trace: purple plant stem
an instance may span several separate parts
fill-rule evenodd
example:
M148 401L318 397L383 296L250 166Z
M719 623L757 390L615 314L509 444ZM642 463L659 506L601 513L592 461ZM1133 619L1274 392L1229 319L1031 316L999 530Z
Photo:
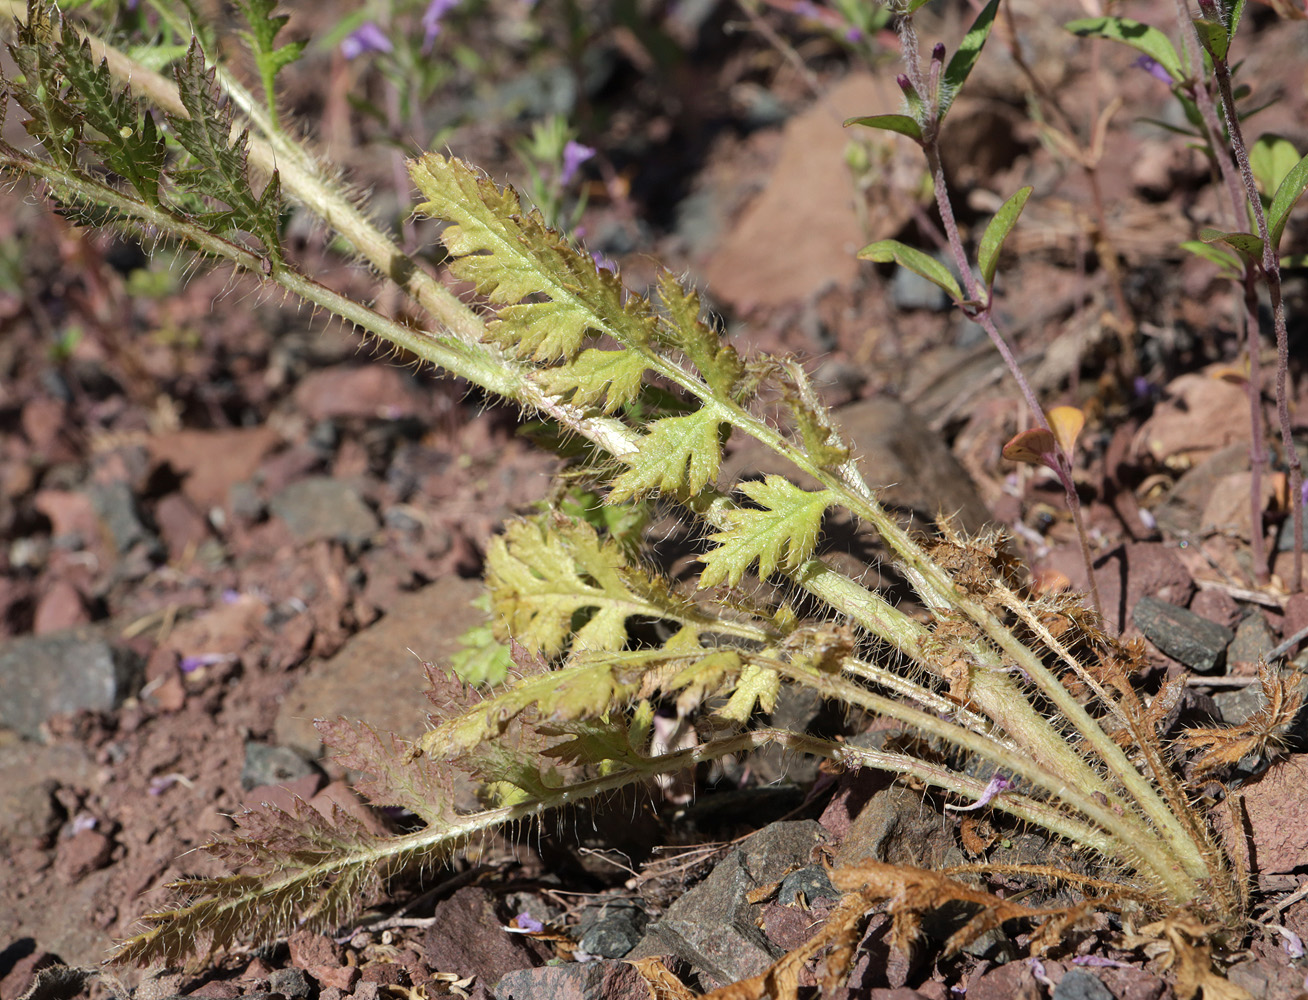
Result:
M1251 364L1247 386L1251 417L1250 468L1251 555L1256 583L1265 583L1270 569L1265 551L1262 527L1262 473L1267 457L1262 425L1260 339L1254 283L1256 277L1241 257L1245 272L1245 308L1236 307L1236 325L1244 327L1244 340ZM1176 0L1178 20L1189 66L1195 75L1191 92L1205 129L1208 148L1228 196L1231 229L1242 229L1245 221L1244 212L1246 196L1228 158L1213 97L1201 72L1202 63L1197 35L1186 0ZM1301 505L1293 498L1295 522L1301 517ZM1301 553L1301 542L1296 534L1296 572ZM1301 529L1296 522L1296 533Z
M1291 505L1294 537L1293 564L1290 586L1291 593L1300 592L1302 585L1303 540L1302 466L1293 440L1287 394L1287 383L1289 363L1288 338L1276 247L1272 246L1266 220L1235 106L1231 85L1229 66L1226 59L1213 56L1212 63L1225 114L1232 148L1263 246L1262 269L1271 301L1277 349L1276 402L1283 448L1290 473L1289 501ZM1211 0L1201 0L1201 8L1211 7Z
M1250 494L1251 554L1256 582L1260 585L1267 584L1270 570L1265 549L1262 502L1262 471L1267 458L1263 430L1262 392L1259 327L1257 309L1256 276L1246 267L1243 281L1244 293L1244 321L1246 349L1249 355L1249 373L1247 385L1251 424L1250 461L1251 479Z
M964 290L968 300L978 304L973 310L963 310L986 331L1018 385L1039 427L1051 431L1045 413L1006 340L993 321L989 294L981 289L967 257L952 207L939 149L938 93L934 85L930 91L924 91L913 76L921 77L917 56L916 35L911 26L911 17L899 17L896 23L910 80L924 100L927 119L922 125L922 145L932 177L936 203L955 264L962 278ZM1060 447L1057 473L1064 490L1077 533L1091 591L1091 600L1096 613L1103 614L1091 555L1068 457ZM941 59L932 58L932 82L935 83Z

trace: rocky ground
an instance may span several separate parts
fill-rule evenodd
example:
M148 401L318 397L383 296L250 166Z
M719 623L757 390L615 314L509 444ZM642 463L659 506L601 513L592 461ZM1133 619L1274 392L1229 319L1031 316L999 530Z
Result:
M45 965L94 966L176 876L219 871L198 848L262 801L362 809L342 768L325 759L312 719L348 715L409 737L425 727L422 660L447 661L469 623L485 546L501 521L546 496L556 461L519 436L515 417L449 381L374 357L339 329L223 272L192 275L181 259L69 227L21 189L6 193L0 220L0 843L0 1000L17 1000ZM1023 183L1037 188L1004 266L1003 317L1038 393L1089 413L1078 470L1106 616L1128 636L1145 635L1155 676L1187 667L1193 711L1237 722L1258 705L1257 663L1272 655L1296 663L1308 597L1291 593L1283 482L1267 479L1268 578L1260 580L1250 554L1248 408L1230 316L1235 288L1175 246L1217 217L1204 163L1180 138L1137 119L1174 117L1165 86L1132 67L1129 50L1078 42L1059 28L1080 6L1014 3L952 115L945 154L969 225ZM947 309L933 287L854 259L869 239L919 232L914 151L878 144L879 168L854 199L842 118L898 108L893 62L869 72L778 2L755 21L731 4L702 3L659 15L680 54L660 64L636 33L611 27L593 42L611 75L580 99L596 114L587 239L641 289L660 260L697 278L740 349L805 355L868 470L893 503L925 522L942 508L1014 532L1035 572L1083 589L1086 578L1061 493L1049 479L1001 459L1000 447L1024 425L1023 404L982 332ZM335 937L305 934L198 969L90 981L83 992L333 1000L463 993L517 998L650 996L654 955L704 992L754 974L815 931L837 900L822 862L862 859L945 863L959 852L938 802L874 774L828 776L809 761L762 761L682 808L653 798L559 819L415 884ZM1028 960L1021 937L990 936L958 956L892 949L886 916L867 924L846 998L1173 997L1170 975L1146 950L1123 950L1106 919L1082 932L1055 959ZM1291 731L1287 752L1244 778L1244 833L1262 928L1222 956L1232 980L1257 997L1290 997L1306 986L1293 942L1308 934L1305 743ZM1074 122L1122 98L1098 174L1135 337L1123 348L1113 274L1094 250L1087 173L1040 139L1013 46ZM380 191L393 176L343 96L375 84L363 69L320 47L289 82L298 107L334 153ZM1242 74L1260 99L1281 98L1255 122L1308 148L1305 26L1252 4ZM521 176L509 146L524 125L485 88L464 87L436 117L458 123L440 142L507 179ZM371 280L307 230L294 249L322 281L367 299ZM1288 277L1291 334L1302 357L1305 284ZM535 64L490 92L544 92ZM957 39L964 5L946 5L930 29ZM332 12L297 12L291 32L321 33ZM1170 29L1171 4L1141 3L1131 13ZM1030 834L1013 834L1015 858L1055 850ZM1308 413L1299 363L1290 372L1294 414ZM802 726L819 708L796 701L782 706ZM1283 246L1303 252L1308 226L1296 222Z

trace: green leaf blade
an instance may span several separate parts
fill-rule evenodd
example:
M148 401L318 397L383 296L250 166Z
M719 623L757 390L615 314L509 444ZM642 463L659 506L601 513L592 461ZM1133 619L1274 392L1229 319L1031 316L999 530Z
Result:
M1298 161L1284 176L1277 187L1266 214L1270 242L1273 250L1278 250L1290 214L1308 187L1308 155Z
M1160 64L1177 83L1185 79L1181 61L1171 41L1164 33L1153 27L1127 18L1109 17L1095 17L1075 20L1064 24L1065 29L1080 37L1094 37L1120 42L1138 50Z
M993 282L1003 244L1017 222L1025 205L1033 190L1031 186L1022 188L1007 200L988 224L980 242L978 253L978 262L985 285L988 289Z
M868 245L858 252L857 258L878 263L894 263L907 268L941 288L956 302L962 302L964 297L956 278L942 263L922 251L895 240L881 240Z
M855 125L898 133L906 136L919 143L923 140L922 130L918 122L910 116L899 114L878 115L848 118L843 123L844 127Z
M943 120L977 61L992 29L1000 0L990 0L978 14L943 73L938 112L939 119Z

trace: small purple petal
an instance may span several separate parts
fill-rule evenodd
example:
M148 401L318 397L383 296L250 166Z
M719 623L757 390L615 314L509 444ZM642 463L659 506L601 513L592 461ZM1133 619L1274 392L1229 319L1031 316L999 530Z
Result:
M563 150L563 161L560 176L560 183L565 186L571 183L581 165L595 155L595 149L570 139Z
M392 43L382 30L375 22L366 21L340 43L340 51L347 60L352 60L366 53L372 52L389 53L393 51Z
M179 666L183 673L190 673L202 667L229 662L233 658L230 654L216 653L209 653L182 657Z
M148 785L148 794L156 797L161 795L168 789L178 782L177 776L173 774L153 777Z
M1300 936L1286 927L1278 925L1270 925L1270 929L1275 931L1282 935L1283 939L1282 944L1284 950L1291 959L1303 958L1305 954L1305 947Z
M518 928L529 933L540 933L544 931L544 924L536 920L528 912L522 912L515 917L515 922Z
M598 270L611 272L617 274L619 269L617 263L599 251L593 251L591 256Z
M424 31L423 53L429 53L441 31L441 21L449 11L458 6L461 0L431 0L421 20Z
M1142 55L1132 64L1136 67L1144 70L1161 82L1171 85L1173 81L1171 74L1157 61L1148 55Z
M987 805L1001 793L1010 789L1014 786L1013 781L997 773L989 781L978 800L969 806L962 806L946 805L944 809L961 812L977 810Z
M1120 968L1127 968L1131 966L1127 963L1101 956L1093 955L1077 956L1072 959L1072 965L1091 967Z

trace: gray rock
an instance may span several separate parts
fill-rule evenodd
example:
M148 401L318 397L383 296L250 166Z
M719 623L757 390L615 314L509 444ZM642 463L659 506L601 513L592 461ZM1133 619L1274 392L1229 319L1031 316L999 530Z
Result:
M638 1000L643 1000L650 995L648 985L634 966L618 961L597 961L584 963L569 963L511 972L500 979L493 992L495 1000Z
M287 967L274 970L269 977L269 984L272 991L280 994L288 1000L302 1000L310 995L310 983L303 970L292 967Z
M1263 613L1255 610L1241 621L1236 628L1234 638L1227 651L1227 662L1233 666L1237 664L1257 664L1265 660L1266 656L1276 646L1276 639Z
M1072 969L1066 973L1052 991L1051 1000L1114 1000L1114 994L1098 977L1084 970Z
M938 867L953 846L951 837L944 832L938 813L924 802L920 794L908 788L893 786L875 793L855 818L842 839L834 859L835 867L857 865L870 857L875 861L929 868Z
M140 543L151 555L162 554L163 548L159 540L141 521L130 487L124 481L105 484L92 483L88 489L88 496L115 551L120 554L126 553Z
M579 925L580 936L578 942L580 949L590 954L610 959L624 958L638 944L649 922L648 914L639 905L623 901L608 903L586 912Z
M47 746L23 740L16 740L0 746L0 839L47 841L55 834L62 820L62 810L53 793L60 787L90 787L94 785L97 768L80 744L60 743Z
M334 540L360 548L379 528L377 517L355 491L346 483L330 477L311 477L293 482L275 495L270 502L271 511L285 522L293 537L299 542Z
M117 651L92 628L81 626L33 637L21 637L0 644L0 724L30 738L39 738L42 723L52 716L81 710L110 711L134 688L140 666L126 651Z
M747 900L748 893L764 884L779 881L791 868L808 865L813 847L825 840L825 830L815 821L777 822L761 830L719 863L705 880L684 894L647 933L628 958L670 954L687 962L704 986L716 988L760 973L782 954L766 938L757 923L758 908Z
M320 769L290 748L279 746L272 746L249 740L246 744L246 755L241 776L242 787L247 791L262 786L284 785L305 777L320 774Z
M949 298L946 292L937 285L906 267L896 267L891 282L891 297L895 307L902 310L915 309L923 309L938 312L948 308ZM942 255L936 258L949 269L953 270L952 264L946 262Z
M1134 624L1158 648L1187 667L1201 673L1213 672L1219 665L1228 646L1235 636L1230 629L1202 618L1189 610L1147 595L1137 603L1133 611Z
M789 906L797 904L810 906L819 898L839 899L841 894L832 884L825 869L818 865L810 865L792 872L782 879L776 899L780 904Z

